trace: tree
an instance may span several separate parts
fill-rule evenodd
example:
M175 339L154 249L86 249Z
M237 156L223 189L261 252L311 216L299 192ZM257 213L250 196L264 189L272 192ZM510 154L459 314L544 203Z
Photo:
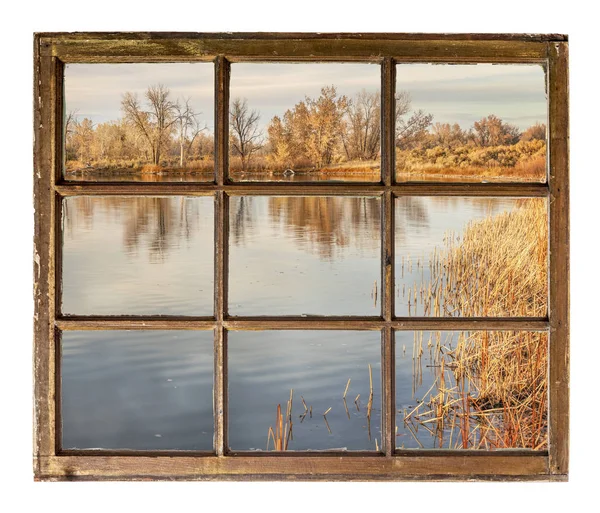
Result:
M249 111L246 97L245 99L235 98L232 103L230 116L231 136L231 143L234 154L240 156L242 172L246 170L252 155L256 153L262 146L261 140L262 134L257 125L261 115L255 110Z
M151 152L153 164L159 165L162 151L167 143L175 122L178 120L176 104L170 98L170 89L160 84L148 88L145 94L147 110L143 110L136 95L126 91L121 103L126 120L131 123L148 144Z
M518 127L504 122L495 115L490 115L474 123L471 137L475 144L482 147L491 146L508 145L515 144L520 139L520 132Z
M347 159L350 160L372 160L377 158L379 152L381 135L380 100L379 92L369 93L363 89L353 99L349 104L347 109L345 126L342 132L342 140Z
M433 115L424 113L422 110L414 111L412 115L406 119L406 115L410 112L411 100L410 94L405 91L400 91L396 96L396 122L395 145L400 149L410 149L416 146L426 138L427 134L427 130L433 119Z
M527 129L521 136L521 141L541 140L544 141L546 140L546 125L538 122Z
M87 164L91 160L92 154L92 145L94 138L94 126L91 120L85 117L81 122L76 123L73 130L73 140L78 160Z
M463 131L458 123L451 125L448 123L435 123L431 128L431 144L433 147L440 146L448 148L452 148L463 145L467 142L467 134Z
M268 138L270 150L267 156L267 159L278 167L285 168L292 166L292 144L290 131L277 115L271 121L267 129Z
M190 103L190 98L187 98L183 104L177 102L174 107L177 121L175 125L180 153L180 167L184 167L184 160L198 135L208 127L201 126L198 120L200 113L196 114Z

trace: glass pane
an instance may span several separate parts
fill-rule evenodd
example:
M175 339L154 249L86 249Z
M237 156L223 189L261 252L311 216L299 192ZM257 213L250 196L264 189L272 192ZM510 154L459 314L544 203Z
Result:
M376 182L380 181L380 66L372 64L340 63L245 63L231 65L230 119L230 176L235 181L348 181Z
M548 281L548 235L547 200L543 198L489 198L436 196L438 197L402 197L396 199L396 308L396 316L509 317L527 316L542 317L547 315Z
M66 64L64 77L65 99L65 161L64 176L66 180L89 181L214 181L214 122L214 68L212 63L134 63L136 64Z
M396 99L396 164L398 181L516 182L546 182L546 135L547 103L545 74L542 65L504 64L441 65L427 64L399 64L397 68Z
M159 314L209 316L213 311L213 197L92 197L67 197L63 202L63 283L62 312L66 314L85 315Z
M63 449L75 449L192 450L213 450L213 333L198 331L75 331L62 333L61 388L62 443Z
M480 331L466 332L411 332L397 331L395 335L396 343L396 449L522 449L543 450L548 448L547 392L548 334L539 332Z
M380 231L381 207L379 198L357 197L240 197L230 198L230 273L229 312L233 315L380 315Z
M240 332L236 331L228 333L229 383L229 445L234 450L365 450L376 450L381 447L381 390L380 363L381 345L379 332L332 331L284 331Z

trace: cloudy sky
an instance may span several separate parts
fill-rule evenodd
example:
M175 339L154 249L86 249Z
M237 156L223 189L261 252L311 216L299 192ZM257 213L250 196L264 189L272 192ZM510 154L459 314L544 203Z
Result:
M207 124L212 132L214 113L213 114L214 68L212 63L139 64L75 64L67 65L65 71L65 95L67 112L76 110L78 119L89 118L95 123L101 123L121 117L121 97L126 92L137 93L141 101L145 91L150 85L163 84L169 88L174 98L191 98L191 102L197 112L201 112L199 119Z
M476 120L493 113L523 130L535 122L545 122L547 109L544 72L540 65L459 65L401 64L397 67L397 90L409 91L412 101L412 107L433 114L435 122L459 123L463 128L469 128ZM214 84L212 63L194 63L162 64L69 64L65 71L66 110L77 110L78 119L86 117L97 123L119 118L122 93L127 91L136 92L141 100L148 85L161 83L170 88L173 97L190 98L196 110L202 112L201 119L213 130L213 92ZM339 93L352 97L362 89L377 91L380 85L379 66L374 64L336 63L238 63L231 66L231 98L240 97L248 99L249 106L261 112L260 124L265 127L273 116L282 114L306 96L317 97L322 86L336 85Z

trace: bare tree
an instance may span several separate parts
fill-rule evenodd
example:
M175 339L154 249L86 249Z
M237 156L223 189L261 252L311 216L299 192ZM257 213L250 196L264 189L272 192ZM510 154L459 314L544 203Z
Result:
M242 172L246 170L252 155L256 153L262 146L262 132L259 130L258 123L260 116L259 112L255 110L250 111L247 104L247 99L235 98L232 103L230 115L231 137L232 148L235 154L240 156Z
M379 151L381 131L380 106L380 95L378 92L370 93L363 89L353 99L349 104L346 116L346 125L341 132L344 149L348 160L358 159L359 160L372 160L377 158Z
M433 119L433 115L424 113L422 110L414 111L408 119L404 117L410 112L411 98L409 93L405 91L400 91L396 96L396 146L401 149L406 149L414 147L424 138L427 133L427 128L430 126Z
M174 109L176 113L176 126L177 138L179 143L180 153L180 167L183 167L185 158L193 144L195 139L202 131L208 128L205 126L201 126L198 118L201 113L196 113L190 103L190 98L187 98L183 104L176 102Z
M145 139L150 147L152 156L152 160L155 165L160 165L161 151L166 142L174 124L177 120L176 103L171 101L169 89L161 84L150 86L144 94L147 101L147 110L143 110L136 95L129 92L124 93L121 104L125 117Z

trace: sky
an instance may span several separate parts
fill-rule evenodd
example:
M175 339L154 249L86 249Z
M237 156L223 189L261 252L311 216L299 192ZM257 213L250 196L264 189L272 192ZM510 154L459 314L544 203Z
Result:
M523 130L537 122L546 122L547 110L544 69L539 65L485 64L469 65L397 64L397 91L406 91L410 94L413 110L421 109L434 115L433 122L458 123L465 129L484 116L494 114ZM213 131L213 108L214 72L212 63L155 63L151 64L74 64L66 66L65 75L66 111L76 110L79 120L88 117L96 124L121 117L120 104L123 93L127 91L137 93L141 100L147 86L160 83L170 88L174 98L190 98L194 108L202 113L200 119ZM380 67L376 64L354 63L234 63L231 67L231 98L247 98L249 107L260 112L259 124L264 129L275 114L281 116L306 96L317 97L322 86L335 85L340 95L354 96L363 89L374 92L380 89Z
M173 98L191 99L191 103L195 110L202 113L198 118L201 123L205 123L212 132L214 124L214 103L213 99L214 83L214 67L212 63L161 63L145 64L137 63L133 64L68 64L65 69L65 112L75 111L79 120L87 117L96 124L116 119L122 116L121 109L122 95L126 92L137 93L139 99L143 100L144 93L149 86L160 84L167 86L171 91Z

